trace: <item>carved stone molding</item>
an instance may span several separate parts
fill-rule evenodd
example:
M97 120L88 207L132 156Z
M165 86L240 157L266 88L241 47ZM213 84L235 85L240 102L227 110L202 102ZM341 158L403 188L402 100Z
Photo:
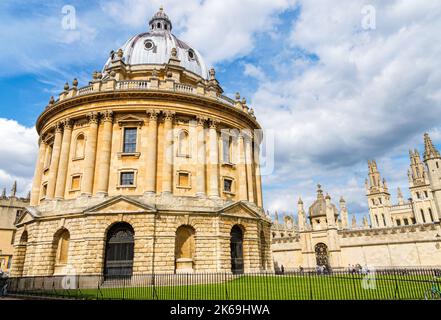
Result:
M113 122L113 111L111 110L107 110L101 113L102 115L102 121L105 122Z

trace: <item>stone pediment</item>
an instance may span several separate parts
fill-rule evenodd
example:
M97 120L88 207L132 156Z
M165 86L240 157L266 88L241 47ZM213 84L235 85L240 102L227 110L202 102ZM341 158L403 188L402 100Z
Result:
M38 219L40 215L40 212L34 208L32 207L27 207L22 211L20 211L18 212L15 220L14 223L15 226L21 225L34 220Z
M262 218L259 213L252 208L248 206L245 202L240 201L230 205L229 205L218 211L222 215L229 215L238 217L249 218L258 219Z
M119 125L121 127L129 125L134 125L140 127L144 124L144 120L141 118L135 115L129 114L117 120L117 122Z
M84 210L84 214L107 214L120 213L124 214L131 213L154 213L157 211L154 207L147 205L135 200L125 196L117 196L107 200L99 204Z

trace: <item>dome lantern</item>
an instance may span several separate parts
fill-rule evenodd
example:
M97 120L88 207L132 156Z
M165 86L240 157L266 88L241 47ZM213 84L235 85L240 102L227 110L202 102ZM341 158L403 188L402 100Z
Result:
M149 23L149 27L151 31L171 31L172 29L172 25L171 21L168 16L164 11L163 7L161 6L158 12L150 19Z

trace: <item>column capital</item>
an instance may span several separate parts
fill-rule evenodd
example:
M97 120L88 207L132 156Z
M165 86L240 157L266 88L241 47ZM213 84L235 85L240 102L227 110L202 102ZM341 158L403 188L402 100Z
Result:
M61 121L61 122L65 130L66 129L72 129L74 121L69 118L67 118Z
M164 116L164 120L167 121L171 121L174 117L176 113L175 111L174 111L167 110L162 112Z
M208 119L209 118L203 115L196 115L195 119L196 117L197 126L204 126L205 123Z
M146 111L147 115L149 116L149 120L156 121L157 121L158 116L160 113L160 111L156 109L150 109Z
M89 124L98 124L98 113L96 112L91 112L86 115L86 116L89 122Z
M217 129L218 124L219 126L220 121L218 119L214 118L210 118L208 119L209 123L209 128L212 129Z
M103 122L109 122L113 123L113 111L111 110L107 110L103 112L101 112Z
M60 121L56 123L54 129L55 129L55 133L62 133L63 129L63 125L62 121Z

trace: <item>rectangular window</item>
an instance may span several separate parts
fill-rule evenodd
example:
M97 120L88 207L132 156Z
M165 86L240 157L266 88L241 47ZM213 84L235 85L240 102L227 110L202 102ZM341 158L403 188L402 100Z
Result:
M428 193L429 192L425 191L424 190L425 198L428 198Z
M396 221L397 226L400 226L401 224L401 222L398 218Z
M135 153L136 151L137 130L137 128L126 128L125 127L124 132L123 152L124 153Z
M71 189L72 191L79 190L80 188L81 176L77 175L79 176L73 176L72 178L71 185Z
M123 186L133 186L134 184L134 172L122 172L120 176L120 185Z
M189 173L181 172L179 173L178 174L178 186L181 187L190 187L190 178Z
M223 146L222 144L223 158L223 162L226 163L231 163L231 143L232 145L231 137L229 136L224 136L222 140Z
M416 224L416 219L414 218L411 219L412 223L412 224Z
M403 218L404 224L405 225L409 225L408 219L406 217L404 220Z
M233 180L231 179L225 178L224 181L224 192L230 192L230 193L232 192L232 188Z
M47 194L47 183L46 183L42 185L42 198L45 198Z

